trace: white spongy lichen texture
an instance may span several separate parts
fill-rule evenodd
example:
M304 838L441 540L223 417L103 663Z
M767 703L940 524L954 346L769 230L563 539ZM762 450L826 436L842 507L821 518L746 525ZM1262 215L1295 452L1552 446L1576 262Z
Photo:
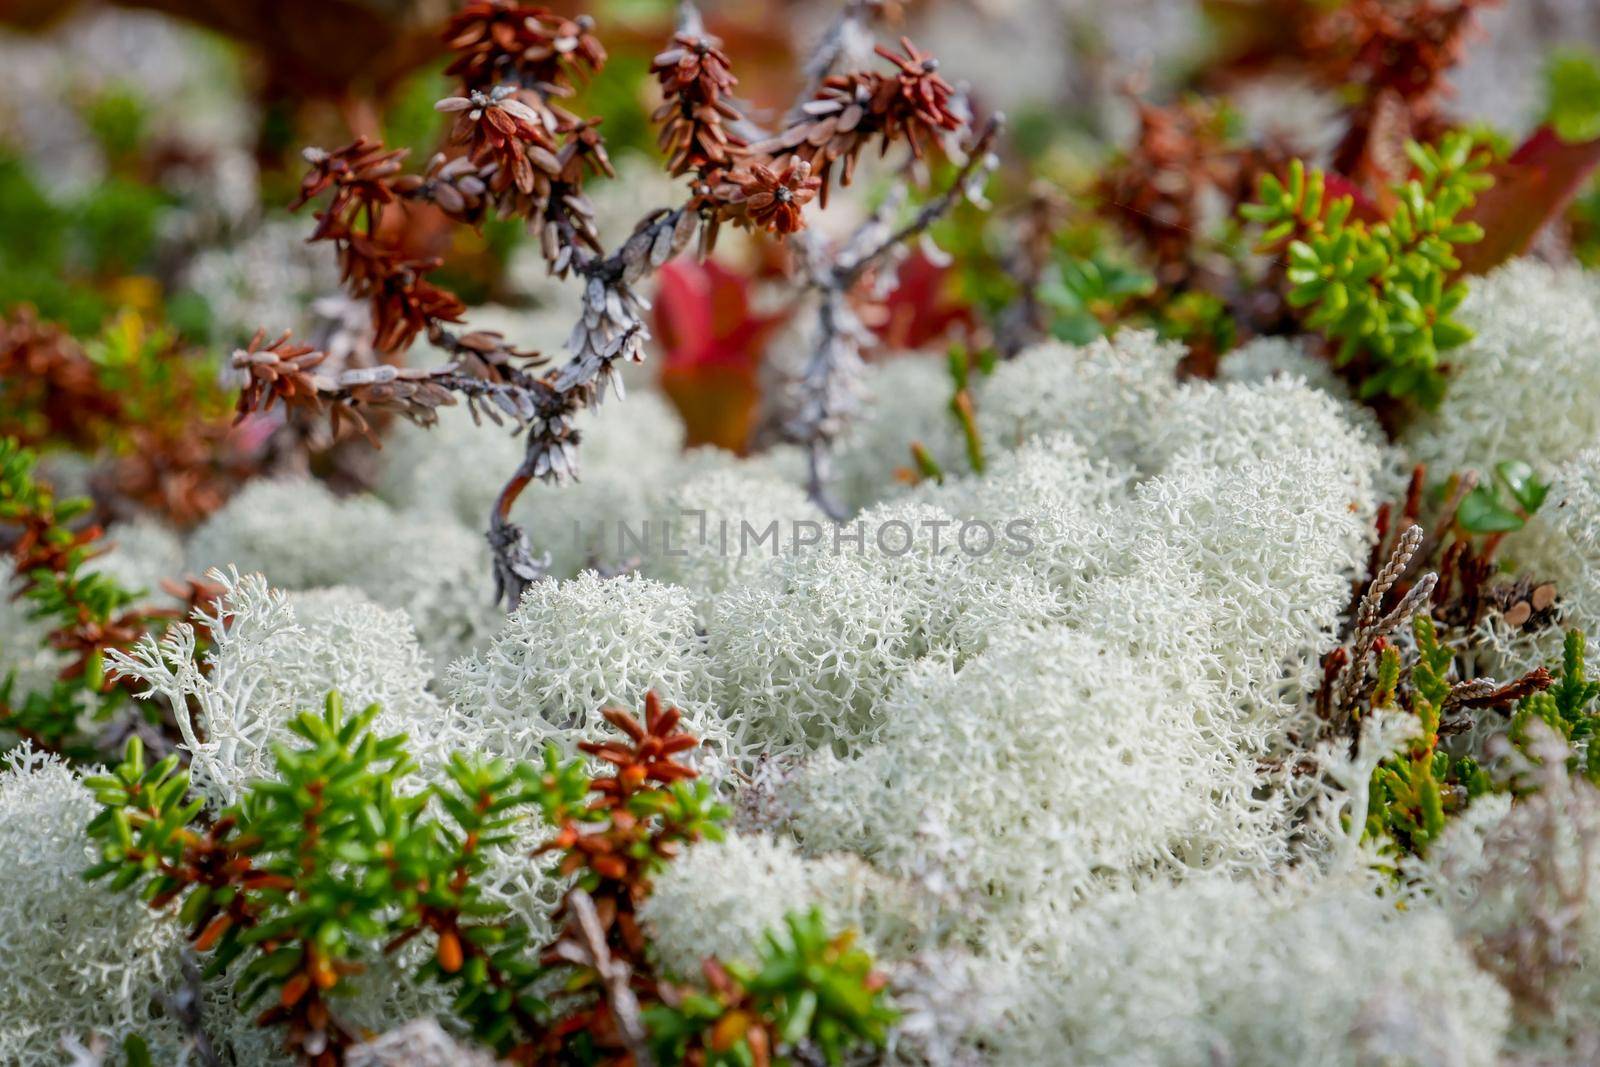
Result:
M1216 1064L1294 1064L1298 1067L1361 1067L1369 1064L1486 1067L1496 1064L1509 1017L1506 996L1493 979L1478 970L1439 909L1420 903L1403 909L1365 881L1262 888L1245 881L1204 878L1176 885L1161 884L1106 895L1069 916L1037 914L1027 927L1035 933L1005 946L994 958L990 985L1007 1004L1008 1023L993 1034L987 1061L1005 1067L1069 1062L1119 1067L1211 1067Z
M1219 757L1195 721L1195 709L1157 667L1083 633L1060 627L1000 639L958 672L932 658L908 673L880 710L885 721L876 744L854 759L817 759L801 774L795 826L809 850L855 850L893 874L916 879L941 870L949 879L978 879L986 905L1001 916L1042 898L1073 899L1103 883L1155 867L1204 818Z
M684 711L686 727L702 738L701 756L720 760L739 759L735 740L715 709L710 665L698 627L695 599L688 590L633 575L604 578L589 570L572 579L533 583L501 629L475 654L452 664L444 676L456 720L499 756L536 760L546 744L555 743L570 755L580 741L598 741L615 735L600 713L610 706L637 712L649 692Z
M723 705L736 710L748 734L773 754L795 755L837 743L845 747L872 732L875 705L898 671L910 664L910 628L892 579L862 565L858 558L829 552L785 562L773 582L731 589L714 600L709 628L709 653Z
M118 1045L129 1034L143 1035L155 1051L171 1047L171 1023L160 1018L159 997L176 989L183 932L176 924L164 922L133 894L114 892L103 882L86 883L81 874L99 857L85 830L100 806L76 773L52 757L21 748L10 752L0 773L0 939L7 963L0 975L0 1062L23 1067L69 1063L61 1043L64 1038L86 1041L97 1035Z
M497 624L498 613L492 602L487 545L481 534L442 511L397 511L370 497L338 498L319 483L307 480L264 480L251 483L195 532L188 542L189 567L197 573L216 566L263 573L274 588L305 591L330 586L352 586L385 607L404 609L428 652L441 664L465 652Z
M1135 472L1093 459L1077 437L1057 432L1031 439L1014 451L1000 453L991 459L982 477L973 476L917 491L916 496L942 506L964 522L982 523L996 531L995 562L1012 560L1019 571L1027 571L1068 596L1097 574L1104 559L1103 546L1115 525L1116 507L1122 503Z
M195 787L218 807L235 801L248 782L268 775L272 767L271 745L288 739L287 724L302 711L319 711L328 693L338 691L350 712L374 703L380 705L374 728L382 734L407 734L415 757L426 764L433 758L448 721L447 709L428 689L427 665L405 613L381 608L357 591L342 588L292 595L269 589L262 576L215 572L227 590L219 601L198 610L193 622L173 626L161 640L146 635L128 654L112 652L107 666L145 693L162 696L177 713ZM202 637L210 644L202 653L197 640Z
M928 937L917 893L911 887L879 873L854 855L805 856L785 839L758 834L729 833L724 840L696 842L660 874L639 914L661 964L669 974L694 977L704 957L714 956L723 961L757 962L767 932L781 931L786 914L819 908L832 929L857 931L867 949L880 960L903 957Z
M1028 350L997 368L977 389L978 425L987 448L1014 448L1034 436L1059 431L1072 433L1096 456L1118 464L1138 466L1147 454L1145 443L1149 428L1158 423L1177 391L1175 369L1184 352L1182 345L1161 341L1151 332L1125 331L1112 340L1104 338L1082 347L1050 342Z
M772 472L743 464L698 472L665 493L649 528L637 528L638 539L645 541L640 573L690 590L697 597L697 610L707 618L714 596L730 588L758 583L770 574L775 560L827 535L827 518L798 486Z
M1520 258L1475 281L1458 317L1477 337L1449 353L1450 372L1447 393L1437 409L1414 421L1402 439L1416 461L1428 464L1438 479L1468 467L1487 474L1496 463L1518 459L1545 473L1582 450L1600 444L1600 286L1592 275L1573 267L1559 267Z

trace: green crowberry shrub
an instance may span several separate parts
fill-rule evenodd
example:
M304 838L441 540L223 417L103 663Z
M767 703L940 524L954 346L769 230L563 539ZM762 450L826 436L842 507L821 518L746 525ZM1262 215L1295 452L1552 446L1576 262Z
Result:
M1392 189L1394 208L1387 218L1370 222L1358 216L1355 196L1338 194L1325 173L1293 160L1285 181L1268 174L1261 179L1257 202L1240 208L1243 218L1266 226L1259 248L1264 252L1286 252L1290 304L1304 313L1306 326L1324 335L1336 348L1336 361L1344 366L1360 360L1360 395L1412 399L1429 408L1444 396L1442 354L1471 340L1472 332L1452 316L1467 296L1467 286L1452 276L1462 267L1454 249L1482 239L1482 228L1460 218L1492 180L1485 172L1490 160L1470 136L1453 132L1435 145L1407 144L1407 154L1419 175Z
M727 1064L783 1062L791 1049L813 1050L833 1064L857 1046L883 1044L891 1015L870 956L824 926L819 913L790 917L784 935L771 935L758 967L705 962L705 991L656 979L634 912L649 892L651 877L687 843L716 834L729 812L676 756L699 743L678 728L679 714L649 696L643 722L620 710L605 715L627 740L583 744L583 754L612 768L596 776L588 759L563 760L553 745L541 765L453 756L438 784L419 784L403 736L378 737L371 729L377 706L347 716L338 694L330 694L321 713L302 713L290 726L294 742L274 746L275 776L255 782L237 803L209 821L175 755L151 765L137 736L114 771L85 781L102 807L87 829L103 857L84 876L136 892L154 909L174 908L211 977L227 975L260 1025L282 1027L288 1050L305 1064L338 1065L360 1035L339 1013L340 999L367 964L422 937L428 946L417 978L454 988L453 1011L477 1038L517 1064L635 1062L644 1049L676 1050L682 1061ZM555 852L572 883L557 915L563 925L550 945L533 945L528 928L480 888L489 850L514 843L516 825L537 810L556 831L538 851Z

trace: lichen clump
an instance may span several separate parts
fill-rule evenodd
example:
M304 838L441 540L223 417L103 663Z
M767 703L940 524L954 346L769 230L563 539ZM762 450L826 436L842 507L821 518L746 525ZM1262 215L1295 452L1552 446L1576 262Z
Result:
M263 23L239 3L162 5L250 42L213 50L159 18L80 10L25 38L0 29L10 94L0 122L0 1062L23 1065L793 1067L805 1065L1208 1067L1564 1067L1600 1063L1600 417L1600 59L1554 54L1538 117L1451 89L1487 0L983 4L981 33L961 5L682 4L652 52L599 15L506 0L363 3L337 43L292 3ZM1521 68L1588 24L1558 3L1488 17L1493 60ZM283 145L343 121L365 133L286 157ZM1154 45L1158 84L1105 96ZM791 52L796 98L767 107ZM442 74L418 34L437 15ZM815 22L812 47L778 47Z

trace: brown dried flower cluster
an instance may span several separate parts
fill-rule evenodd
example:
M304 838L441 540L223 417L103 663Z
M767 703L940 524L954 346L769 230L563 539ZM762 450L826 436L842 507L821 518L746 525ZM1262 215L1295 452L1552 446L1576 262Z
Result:
M1446 75L1459 63L1476 29L1478 13L1499 0L1355 0L1330 5L1313 0L1268 0L1260 6L1260 39L1227 65L1236 74L1261 68L1281 68L1309 77L1345 95L1350 102L1347 128L1330 161L1331 168L1376 195L1409 173L1404 148L1406 141L1433 142L1450 127L1441 105L1452 91Z
M1133 145L1103 172L1096 187L1101 209L1119 229L1146 251L1162 289L1182 292L1203 281L1199 243L1204 230L1208 203L1220 202L1228 216L1253 194L1258 177L1284 161L1285 153L1272 147L1244 147L1229 143L1224 116L1216 106L1192 97L1164 107L1133 97L1140 125Z
M502 82L512 82L522 87L547 91L567 86L575 75L598 72L606 61L606 51L593 33L593 20L585 15L566 19L544 7L518 3L513 0L472 0L451 18L444 35L456 57L446 71L447 76L458 78L469 89L484 89Z
M436 331L441 323L459 322L465 307L454 294L428 281L426 275L440 265L437 259L417 258L396 247L383 223L385 209L403 199L432 202L453 219L476 226L493 207L538 225L551 270L561 276L571 269L576 247L598 250L592 207L582 195L581 183L588 174L614 174L595 120L581 120L546 103L538 94L501 85L438 101L437 109L456 116L453 137L466 155L436 155L421 175L400 175L404 151L389 151L363 137L332 152L312 148L305 153L311 165L295 207L332 189L326 209L318 213L314 239L334 242L338 252L344 287L351 296L372 303L376 348L387 353L406 349L422 333Z
M331 189L333 193L326 208L316 214L318 224L311 239L333 242L337 251L343 284L352 297L371 301L376 348L387 353L404 349L435 320L457 322L466 308L455 295L427 281L425 275L440 264L437 259L416 259L378 237L385 207L396 202L395 176L406 153L402 150L388 151L363 137L353 142L331 152L311 147L305 154L311 168L302 184L295 208Z
M294 211L329 189L335 190L326 211L318 216L319 223L328 225L349 215L353 209L370 209L392 202L391 179L400 172L406 150L386 151L383 146L363 136L332 152L313 147L307 148L303 154L309 168L301 183L299 194L289 207ZM320 225L317 236L323 235Z
M437 102L440 111L457 115L452 139L465 148L468 164L438 159L421 181L402 179L401 193L435 201L448 215L473 225L483 217L485 189L503 214L524 218L541 233L541 248L555 275L566 276L578 246L599 252L599 240L593 226L593 209L581 191L584 178L591 175L615 176L595 118L582 119L555 105L551 98L570 95L575 78L602 70L607 57L587 16L568 19L542 8L503 0L474 0L451 20L444 37L457 57L446 72L461 79L463 93Z
M1358 0L1329 9L1310 25L1307 42L1311 55L1324 57L1322 74L1332 85L1359 85L1362 93L1351 114L1350 126L1330 161L1336 171L1380 189L1408 172L1403 146L1410 140L1432 142L1449 127L1440 108L1451 90L1445 76L1460 61L1475 24L1477 12L1498 0L1426 0L1401 6L1379 0Z
M513 187L524 195L534 192L534 168L529 156L533 148L548 155L555 146L546 117L518 97L518 89L502 84L488 91L473 90L466 96L445 98L436 104L437 111L456 115L452 140L464 146L471 162L480 168L495 167L491 187L498 193ZM552 154L546 174L553 173L557 168Z
M401 175L392 182L391 189L400 196L430 202L451 218L468 225L477 226L484 220L491 202L488 184L470 158L463 156L450 157L443 153L435 153L422 174Z
M225 418L195 419L187 431L174 425L151 426L134 424L123 428L121 449L91 475L91 488L114 515L140 511L157 514L179 528L192 528L222 507L242 483L260 472L255 457L243 453L231 438L230 425ZM177 412L194 410L180 407Z
M237 420L252 413L269 411L279 401L285 408L304 409L318 415L327 412L335 436L346 423L377 444L372 428L362 411L400 415L423 426L437 422L437 408L455 404L455 395L437 381L450 373L382 364L376 366L347 369L335 375L319 375L315 369L327 359L326 354L307 345L293 343L288 332L265 344L265 333L259 330L246 349L235 351L231 365L248 377L238 399Z
M668 168L675 177L692 171L704 177L710 170L730 167L746 146L746 142L725 125L743 118L730 96L736 81L719 38L684 32L675 35L669 48L655 56L650 69L659 82L665 100L651 118L662 125L657 144L668 156Z
M938 60L919 51L906 37L901 39L904 56L879 47L875 52L895 65L895 73L861 72L826 77L812 99L800 105L800 119L773 138L750 146L750 154L804 160L820 180L823 207L836 162L841 162L840 184L849 186L860 153L876 138L881 150L902 139L919 159L925 151L924 138L935 142L942 134L963 128L964 118L957 108L954 88L938 74Z
M0 318L0 436L12 437L25 447L49 442L78 447L94 447L103 435L104 426L118 417L121 405L103 387L81 346L61 326L39 320L31 306L18 307L8 318Z
M732 180L738 191L737 196L729 199L742 207L752 222L780 235L795 233L804 227L802 210L817 194L822 184L821 179L812 175L810 165L803 159L791 158L780 164L768 165L756 163L734 173Z
M697 192L692 205L704 221L702 252L714 247L718 227L725 221L786 236L804 228L803 208L820 194L825 205L832 163L843 158L842 184L849 184L859 154L875 137L883 151L896 140L905 140L917 158L924 153L923 138L963 127L954 107L954 89L937 73L938 63L903 38L904 56L880 48L877 53L894 64L894 74L865 72L824 78L813 97L800 105L796 119L781 134L751 145L726 126L744 118L730 96L736 82L719 40L696 32L681 31L651 65L665 100L652 117L662 125L659 140L675 176L694 172Z

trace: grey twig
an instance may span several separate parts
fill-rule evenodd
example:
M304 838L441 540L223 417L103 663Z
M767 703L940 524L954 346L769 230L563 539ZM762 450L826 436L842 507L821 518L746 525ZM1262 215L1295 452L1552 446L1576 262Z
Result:
M555 945L554 952L568 962L595 971L605 990L606 1002L617 1030L637 1067L655 1067L637 996L631 986L631 969L627 963L612 956L592 898L583 889L575 888L567 894L566 905L576 924L576 939L570 934Z
M802 67L803 86L785 119L785 126L804 120L803 104L812 98L843 57L859 42L871 43L865 27L881 12L882 0L847 0L827 26Z
M807 450L807 494L823 512L836 521L844 517L843 508L830 491L832 447L861 403L862 347L870 342L870 334L850 306L847 294L868 270L882 264L922 235L963 198L972 196L995 164L991 149L1005 119L998 113L986 122L953 180L943 192L923 205L909 221L896 228L891 223L907 196L904 184L897 185L882 205L835 250L826 249L819 240L803 234L801 265L809 287L818 294L817 331L811 354L798 379L792 384L780 430L783 437Z
M1389 592L1410 568L1424 542L1425 534L1420 526L1412 525L1400 535L1387 561L1374 577L1357 608L1352 651L1333 690L1335 710L1347 709L1364 688L1369 676L1369 659L1376 640L1404 625L1431 596L1437 577L1431 573L1420 578L1399 605L1385 616L1382 612L1382 606Z
M703 36L705 32L703 18L697 6L690 0L680 0L677 9L675 24L677 33L695 36Z

